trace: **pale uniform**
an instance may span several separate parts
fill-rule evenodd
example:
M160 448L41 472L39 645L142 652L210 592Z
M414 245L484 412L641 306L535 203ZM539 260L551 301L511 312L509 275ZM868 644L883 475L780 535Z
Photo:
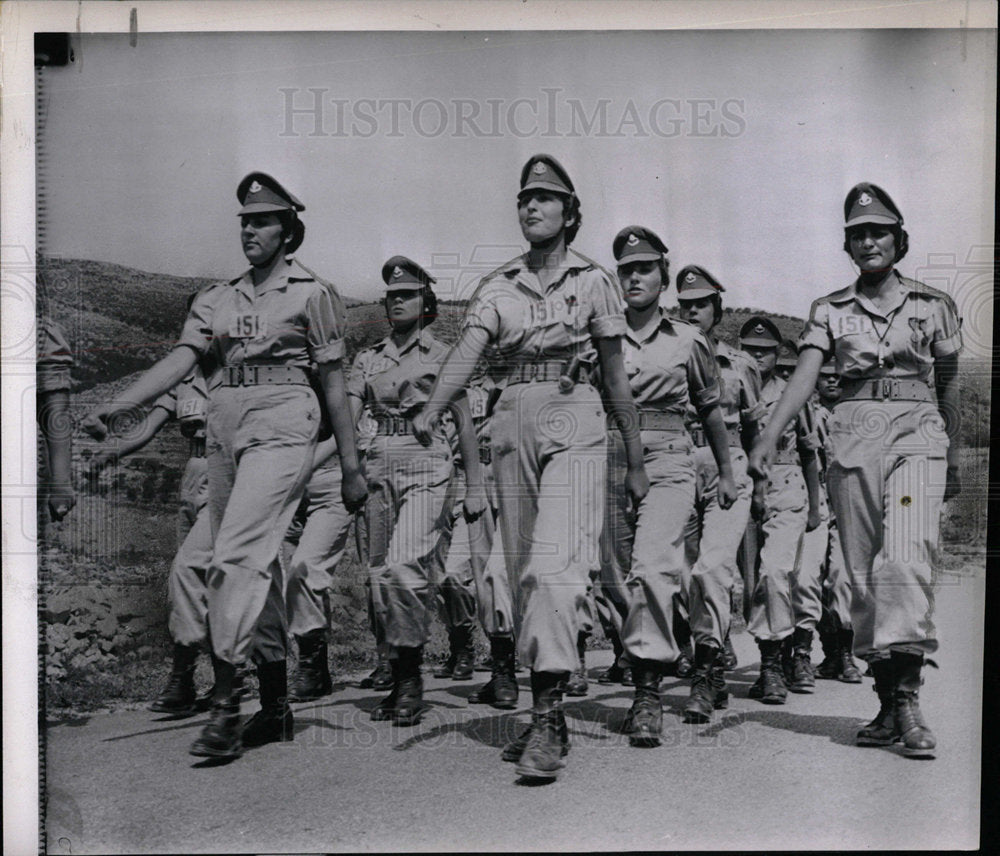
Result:
M400 352L389 337L357 355L347 386L348 394L367 404L380 429L367 453L366 468L369 495L365 509L371 594L376 633L384 628L385 642L395 647L420 647L427 641L434 594L433 565L435 551L443 532L443 510L452 468L452 448L445 433L436 433L426 448L413 435L409 419L422 408L449 349L425 328Z
M473 379L466 391L479 445L488 505L484 513L469 523L464 516L465 470L457 465L449 492L453 494L452 530L443 565L444 586L453 585L464 593L464 597L442 597L442 609L446 627L471 626L477 616L486 636L509 635L513 634L513 603L500 543L496 535L497 518L499 513L493 468L488 401L492 384L486 376Z
M728 436L729 452L737 494L734 503L726 510L718 505L718 468L694 408L688 408L687 417L695 447L696 488L694 510L685 528L686 564L689 569L686 583L689 618L694 642L721 648L730 627L731 615L730 595L738 575L736 556L749 518L753 486L747 471L747 456L741 441L741 426L757 423L763 417L764 407L760 400L761 380L755 361L746 354L717 339L712 342L721 383L720 408Z
M212 285L199 292L191 308L179 343L201 355L212 354L217 365L208 378L209 396L207 444L209 479L209 502L215 550L208 578L209 619L213 649L221 660L239 665L246 661L260 626L253 657L259 663L285 659L284 605L278 553L309 476L320 420L320 405L309 383L309 372L318 365L338 362L344 357L343 304L335 289L290 260L281 263L266 281L255 288L250 272L225 284ZM254 376L280 381L253 384Z
M814 408L817 433L820 444L821 479L823 486L820 497L821 523L817 530L826 530L827 536L824 543L811 532L806 533L803 546L803 563L814 561L818 554L821 578L823 613L832 630L851 629L851 593L850 580L844 565L842 548L836 520L830 508L827 495L829 466L833 459L833 452L828 423L832 411L817 401ZM821 615L820 626L824 626L824 619Z
M212 532L208 502L209 490L206 452L207 386L201 367L196 365L195 369L174 388L160 396L153 404L153 408L160 407L179 422L182 434L189 440L189 455L181 479L177 525L179 549L174 558L168 577L168 628L174 642L187 646L204 644L208 639L208 601L206 580L213 554Z
M625 331L623 298L616 280L594 263L570 249L548 288L528 266L527 255L516 258L482 280L471 301L462 325L484 329L489 334L492 370L505 384L492 414L491 441L501 529L521 662L535 672L569 672L578 667L577 638L587 607L591 576L599 568L598 542L601 529L606 473L606 427L601 395L588 381L559 384L557 363L576 357L592 364L596 357L593 339L621 337ZM529 382L510 382L534 375Z
M347 511L342 498L342 473L338 453L334 453L311 473L293 523L285 537L284 547L286 580L285 601L289 633L299 637L328 627L326 598L331 588L334 574L345 552L351 523L354 515Z
M680 656L674 634L674 616L683 588L685 568L684 529L694 507L696 474L691 439L684 425L685 410L693 404L699 411L719 403L720 389L710 344L696 327L667 316L661 309L659 321L642 341L628 328L623 343L625 369L639 414L645 470L650 482L649 491L630 520L620 491L613 496L619 503L606 509L604 537L621 548L614 550L621 565L629 568L625 581L628 612L622 628L622 642L629 661L651 660L670 665ZM649 419L659 417L667 423L659 427L643 427ZM616 444L624 445L619 431L611 432Z
M760 547L758 579L753 593L748 630L758 640L780 641L793 633L795 625L793 598L794 576L808 520L808 495L801 463L801 456L814 453L818 442L811 416L811 409L807 406L802 409L781 435L768 475L764 494L765 512L761 525L762 543ZM766 414L762 421L766 422L788 384L775 375L762 388L761 398Z
M895 297L885 314L857 291L857 282L814 302L799 346L820 348L825 357L834 356L844 393L827 422L834 456L828 474L829 491L852 588L852 618L856 654L868 659L891 650L923 655L934 653L938 643L932 617L934 605L934 563L946 477L947 436L930 388L935 358L957 354L961 349L960 320L953 300L945 293L899 275L894 273Z

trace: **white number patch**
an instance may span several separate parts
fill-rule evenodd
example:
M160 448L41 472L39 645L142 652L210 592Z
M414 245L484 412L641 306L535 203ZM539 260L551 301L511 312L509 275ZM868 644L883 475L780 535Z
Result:
M847 336L872 333L874 329L871 319L864 315L845 314L839 315L832 319L832 330L834 338L839 338Z
M528 325L530 329L546 328L562 322L569 323L572 319L573 313L576 307L575 297L568 301L562 297L554 297L529 304Z
M240 339L259 339L266 336L267 324L266 316L255 313L244 313L234 317L229 330L229 338Z
M202 415L204 411L204 404L202 400L197 398L187 398L181 402L178 414L179 418L183 418Z

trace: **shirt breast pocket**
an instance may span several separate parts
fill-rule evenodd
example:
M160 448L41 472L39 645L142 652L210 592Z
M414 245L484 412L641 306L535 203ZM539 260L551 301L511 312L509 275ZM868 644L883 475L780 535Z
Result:
M870 318L864 315L844 314L831 318L832 335L834 339L839 339L856 336L869 335L875 332Z

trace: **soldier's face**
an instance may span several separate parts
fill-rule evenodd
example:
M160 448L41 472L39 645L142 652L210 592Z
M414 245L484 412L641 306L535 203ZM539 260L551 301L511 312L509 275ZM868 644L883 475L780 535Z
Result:
M752 345L744 345L743 350L749 354L756 362L761 375L770 376L774 371L777 359L777 348Z
M532 244L543 243L559 235L570 222L564 214L564 201L561 195L542 190L534 190L518 195L518 214L519 222L524 238Z
M691 300L679 299L680 313L682 319L698 327L702 332L707 334L715 326L715 313L711 297L701 297Z
M817 382L817 393L824 402L832 403L840 399L842 392L840 386L840 380L839 375L832 374L821 374Z
M890 270L895 260L895 236L889 227L876 224L865 224L854 227L847 235L852 258L863 273L883 271Z
M273 213L246 214L241 219L241 240L244 254L250 263L255 266L262 265L270 261L283 244L283 232L282 225L277 215Z
M423 312L422 292L418 289L397 289L387 293L385 300L385 304L388 320L394 328L400 327L405 328L416 322L421 316Z
M645 308L657 300L662 289L662 276L659 263L653 261L637 261L618 266L618 274L627 304L630 308L637 309Z

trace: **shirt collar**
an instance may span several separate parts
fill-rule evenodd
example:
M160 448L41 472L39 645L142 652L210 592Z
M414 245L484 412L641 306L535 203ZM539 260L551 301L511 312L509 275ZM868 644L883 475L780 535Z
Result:
M869 313L882 317L886 317L896 311L910 295L918 290L915 283L904 278L894 268L892 275L894 282L893 287L896 293L896 298L893 303L884 313L878 309L862 294L857 290L860 277L845 288L830 297L831 303L847 303L854 300Z
M547 289L540 289L540 282L536 273L528 268L528 252L514 259L502 268L502 272L508 279L515 280L539 294L544 294ZM547 290L551 290L555 286L560 283L569 272L583 270L592 267L592 263L581 256L571 249L567 248L565 258L556 270L558 274L553 280Z
M675 328L674 321L666 312L662 306L659 306L657 311L659 316L658 322L650 327L651 332L642 340L637 339L634 330L626 324L626 338L631 342L637 346L648 343L657 337L660 332L673 333Z
M427 328L423 328L416 337L410 340L402 350L399 350L392 340L391 335L382 340L378 345L382 353L398 362L407 354L416 347L420 348L421 352L426 353L433 345L436 340Z
M283 263L279 263L265 282L261 284L256 292L258 295L288 286L288 279L292 271L291 261L286 259ZM252 299L255 292L251 268L244 272L244 274L232 283L247 297Z

